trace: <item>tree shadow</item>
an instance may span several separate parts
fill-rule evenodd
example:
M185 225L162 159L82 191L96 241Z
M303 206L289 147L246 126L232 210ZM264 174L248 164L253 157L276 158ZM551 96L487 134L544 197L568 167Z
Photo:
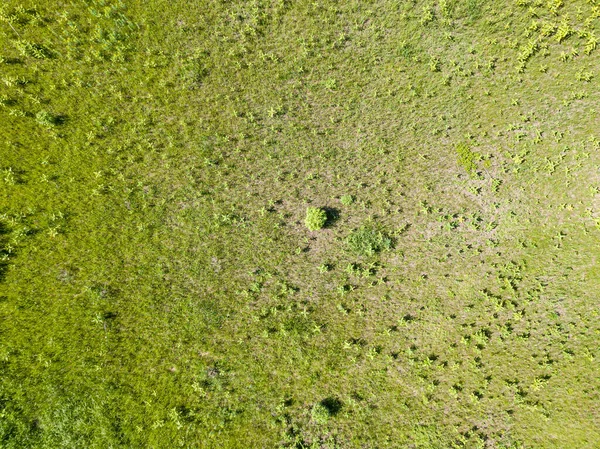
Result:
M327 220L324 226L324 228L328 228L333 227L340 217L340 210L336 208L327 207L323 207L322 210L324 210L326 214L327 218Z
M8 256L9 252L6 248L7 240L8 240L7 235L9 232L8 228L4 224L0 222L0 258L4 256ZM8 263L4 260L0 260L0 282L4 281L6 275L6 271L8 267Z
M338 414L340 411L343 405L341 401L337 398L332 397L328 397L319 402L322 406L326 408L330 416L334 416Z
M1 263L0 261L0 283L1 283L5 280L7 268L8 268L8 264L6 262L2 261Z
M54 125L58 126L63 125L67 122L69 117L67 115L63 114L59 114L54 116Z

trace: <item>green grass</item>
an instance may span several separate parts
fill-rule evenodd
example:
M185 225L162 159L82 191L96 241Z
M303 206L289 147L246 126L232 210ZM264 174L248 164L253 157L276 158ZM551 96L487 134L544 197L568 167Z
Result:
M595 1L455 1L415 2L164 1L70 0L65 2L6 0L0 9L0 448L265 448L592 448L600 446L597 307L600 205L598 106L600 11ZM305 224L307 208L316 206L327 215L326 226L312 233Z

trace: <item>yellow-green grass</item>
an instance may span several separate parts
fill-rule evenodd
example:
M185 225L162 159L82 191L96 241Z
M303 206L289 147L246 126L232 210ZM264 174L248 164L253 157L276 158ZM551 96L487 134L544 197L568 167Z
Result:
M600 201L597 50L600 10L594 1L348 1L344 2L236 1L6 1L0 11L0 448L200 448L592 448L600 446L598 339ZM352 251L352 236L367 228L387 243L370 251ZM327 225L311 233L303 223L309 206L326 211Z

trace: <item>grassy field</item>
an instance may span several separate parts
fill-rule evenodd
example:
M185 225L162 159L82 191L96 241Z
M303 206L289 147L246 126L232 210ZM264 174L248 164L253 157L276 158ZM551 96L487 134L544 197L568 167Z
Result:
M178 0L4 0L0 10L0 448L492 448L600 448L600 48L600 3L596 0L368 0L364 1Z

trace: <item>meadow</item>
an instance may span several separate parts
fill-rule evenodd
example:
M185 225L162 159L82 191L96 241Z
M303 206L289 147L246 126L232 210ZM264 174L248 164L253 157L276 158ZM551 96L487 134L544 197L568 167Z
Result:
M220 448L592 449L600 447L600 72L600 0L348 0L344 1L238 0L4 0L0 7L0 448Z

